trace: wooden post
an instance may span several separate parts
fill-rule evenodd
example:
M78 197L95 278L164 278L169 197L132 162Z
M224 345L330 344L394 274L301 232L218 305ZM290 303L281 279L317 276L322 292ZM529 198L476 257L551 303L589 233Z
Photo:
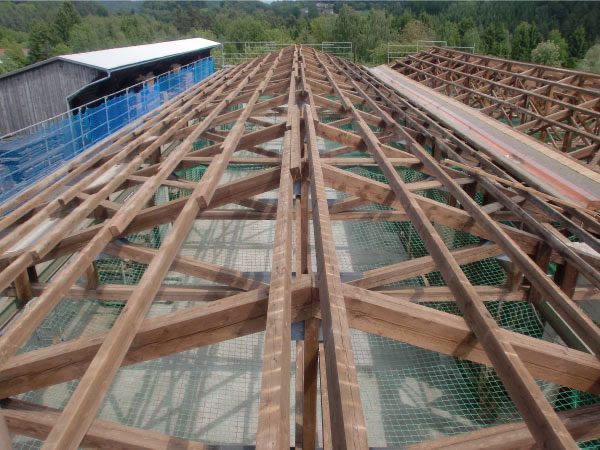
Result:
M18 306L21 308L28 302L33 298L30 280L29 281L28 271L26 270L17 277L14 282Z
M86 283L85 285L86 289L92 290L97 288L99 283L99 278L96 265L96 261L93 261L88 267L85 272Z
M304 364L303 371L303 422L303 450L314 450L316 447L316 417L317 387L318 365L318 353L320 322L317 318L313 318L305 321L303 352L304 350L303 360Z

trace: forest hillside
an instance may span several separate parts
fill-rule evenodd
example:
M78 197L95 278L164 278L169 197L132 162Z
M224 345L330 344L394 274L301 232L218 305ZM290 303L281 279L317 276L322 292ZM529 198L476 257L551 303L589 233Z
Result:
M451 46L474 46L476 52L545 64L600 72L600 2L541 1L531 2L454 2L410 1L386 2L368 1L338 2L276 1L270 2L192 1L170 2L15 2L1 1L0 6L0 74L56 55L199 36L224 42L255 41L273 41L279 43L316 43L334 41L352 41L356 61L367 64L380 64L386 62L388 44L414 44L419 40L444 40Z

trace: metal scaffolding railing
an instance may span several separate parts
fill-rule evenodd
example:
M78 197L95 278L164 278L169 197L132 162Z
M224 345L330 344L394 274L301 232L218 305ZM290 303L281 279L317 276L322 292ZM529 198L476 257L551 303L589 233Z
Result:
M446 41L438 41L420 40L413 44L402 44L388 43L387 48L387 64L399 58L401 58L411 54L415 54L424 49L435 46L458 50L475 54L475 45L471 46L448 46Z
M250 60L262 55L293 45L288 43L283 44L272 41L248 41L244 42L224 42L211 52L214 57L219 68L233 66ZM353 46L352 42L322 42L314 44L301 44L333 55L351 60L353 59Z
M0 202L6 200L62 165L93 145L126 125L131 123L213 73L215 69L214 58L208 57L128 87L124 89L46 120L0 137Z

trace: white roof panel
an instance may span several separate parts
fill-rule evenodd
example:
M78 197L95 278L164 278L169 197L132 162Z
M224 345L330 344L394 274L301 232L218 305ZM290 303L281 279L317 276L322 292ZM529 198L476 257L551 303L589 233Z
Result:
M221 45L217 42L201 38L188 39L134 46L117 48L81 53L59 56L60 59L95 67L100 69L111 70L163 58L210 48Z

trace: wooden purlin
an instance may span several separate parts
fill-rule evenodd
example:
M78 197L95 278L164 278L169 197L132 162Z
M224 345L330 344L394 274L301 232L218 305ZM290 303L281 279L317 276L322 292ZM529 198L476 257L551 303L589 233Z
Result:
M275 224L275 236L269 294L263 361L260 404L256 442L258 448L271 449L275 450L289 446L290 381L291 347L291 293L292 271L292 205L293 187L291 167L291 156L300 144L297 140L293 143L292 136L299 133L298 109L296 103L296 78L292 75L298 64L298 50L294 47L291 71L289 69L289 90L287 102L288 112L281 156L281 170L277 204L277 216Z
M75 448L81 444L126 447L138 439L139 448L162 448L170 444L204 449L204 444L97 420L96 411L119 368L265 330L265 338L256 448L316 447L317 407L322 408L324 448L368 448L367 433L349 330L356 329L495 368L526 421L515 425L515 435L502 441L504 427L455 439L476 448L488 439L502 449L516 441L570 449L572 425L554 412L531 377L596 394L600 393L600 360L595 355L500 328L484 307L486 301L524 301L538 291L546 295L595 351L598 329L572 302L600 299L600 289L575 286L578 271L596 281L597 260L566 249L560 231L597 245L597 216L520 184L463 140L402 99L361 67L305 47L293 46L220 73L148 118L135 130L125 130L89 155L84 172L70 165L61 180L52 175L30 190L31 198L0 220L5 232L0 240L0 291L35 298L0 339L0 399L80 378L80 383L62 412L9 401L0 416L8 418L10 430L46 439L45 448ZM269 284L220 265L177 254L195 220L271 220L275 231ZM331 224L335 221L410 221L429 248L431 255L373 269L342 283ZM122 301L126 305L111 330L22 353L15 353L59 301L64 298ZM504 255L520 261L529 285L471 286L459 265ZM148 265L137 286L98 285L93 265L100 253ZM431 222L493 241L485 244L448 250ZM126 236L166 223L174 223L158 250L127 243ZM389 288L384 285L440 270L447 282L447 287ZM565 292L532 268L534 254L546 245L548 258L560 265L556 281ZM155 298L199 301L189 307L155 317L143 318ZM63 256L71 256L49 283L39 283L31 266ZM162 283L168 270L218 283L215 287L175 286ZM292 350L296 352L296 437L290 440L290 367ZM237 180L218 184L228 164L271 167ZM380 166L389 183L378 182L343 169L348 166ZM598 408L580 411L577 424L591 440L600 433L592 424ZM466 313L463 318L416 302L456 301ZM175 177L175 171L202 165L209 167L197 184ZM153 194L162 185L186 195L154 205ZM419 171L430 178L409 184L398 176L397 166ZM49 218L57 219L55 229L39 238L26 238ZM304 341L290 345L291 322L304 322ZM110 179L94 184L94 179L121 161L124 166ZM447 192L448 204L437 202L422 193L434 190ZM347 192L347 198L328 203L325 188ZM474 162L509 183L497 184L495 179L471 169ZM497 196L480 206L471 200L476 191ZM276 204L254 196L278 188ZM39 186L64 193L53 202ZM135 192L121 204L114 197L128 188ZM541 87L544 74L531 72L527 75ZM371 203L386 205L390 210L361 209ZM198 139L213 141L202 149L192 149ZM338 147L325 152L322 141L338 142ZM369 152L371 157L347 157L356 150ZM423 141L432 145L435 159L422 149ZM500 223L509 220L528 227L524 230ZM262 145L281 142L281 153ZM237 150L249 150L254 156L235 157ZM320 375L321 405L317 405L317 380ZM246 209L220 208L230 202ZM314 250L310 242L310 225L314 226ZM343 130L351 123L358 132ZM83 273L85 284L75 284ZM452 163L464 164L461 172ZM320 325L324 342L319 345Z
M594 74L547 67L479 55L473 55L459 51L436 47L428 51L423 51L392 63L392 67L415 80L477 108L482 112L503 121L507 121L510 126L534 136L559 151L568 152L575 158L596 168L600 160L596 157L600 152L600 139L597 134L600 129L600 78Z
M341 282L328 210L316 132L314 123L317 119L313 114L312 108L316 107L306 73L306 52L302 56L302 81L308 101L303 110L310 178L313 213L313 223L317 256L317 270L319 274L319 294L323 324L324 356L326 363L326 378L329 406L329 422L332 439L337 447L351 449L363 449L367 447L366 425L360 397L346 310L341 289Z

